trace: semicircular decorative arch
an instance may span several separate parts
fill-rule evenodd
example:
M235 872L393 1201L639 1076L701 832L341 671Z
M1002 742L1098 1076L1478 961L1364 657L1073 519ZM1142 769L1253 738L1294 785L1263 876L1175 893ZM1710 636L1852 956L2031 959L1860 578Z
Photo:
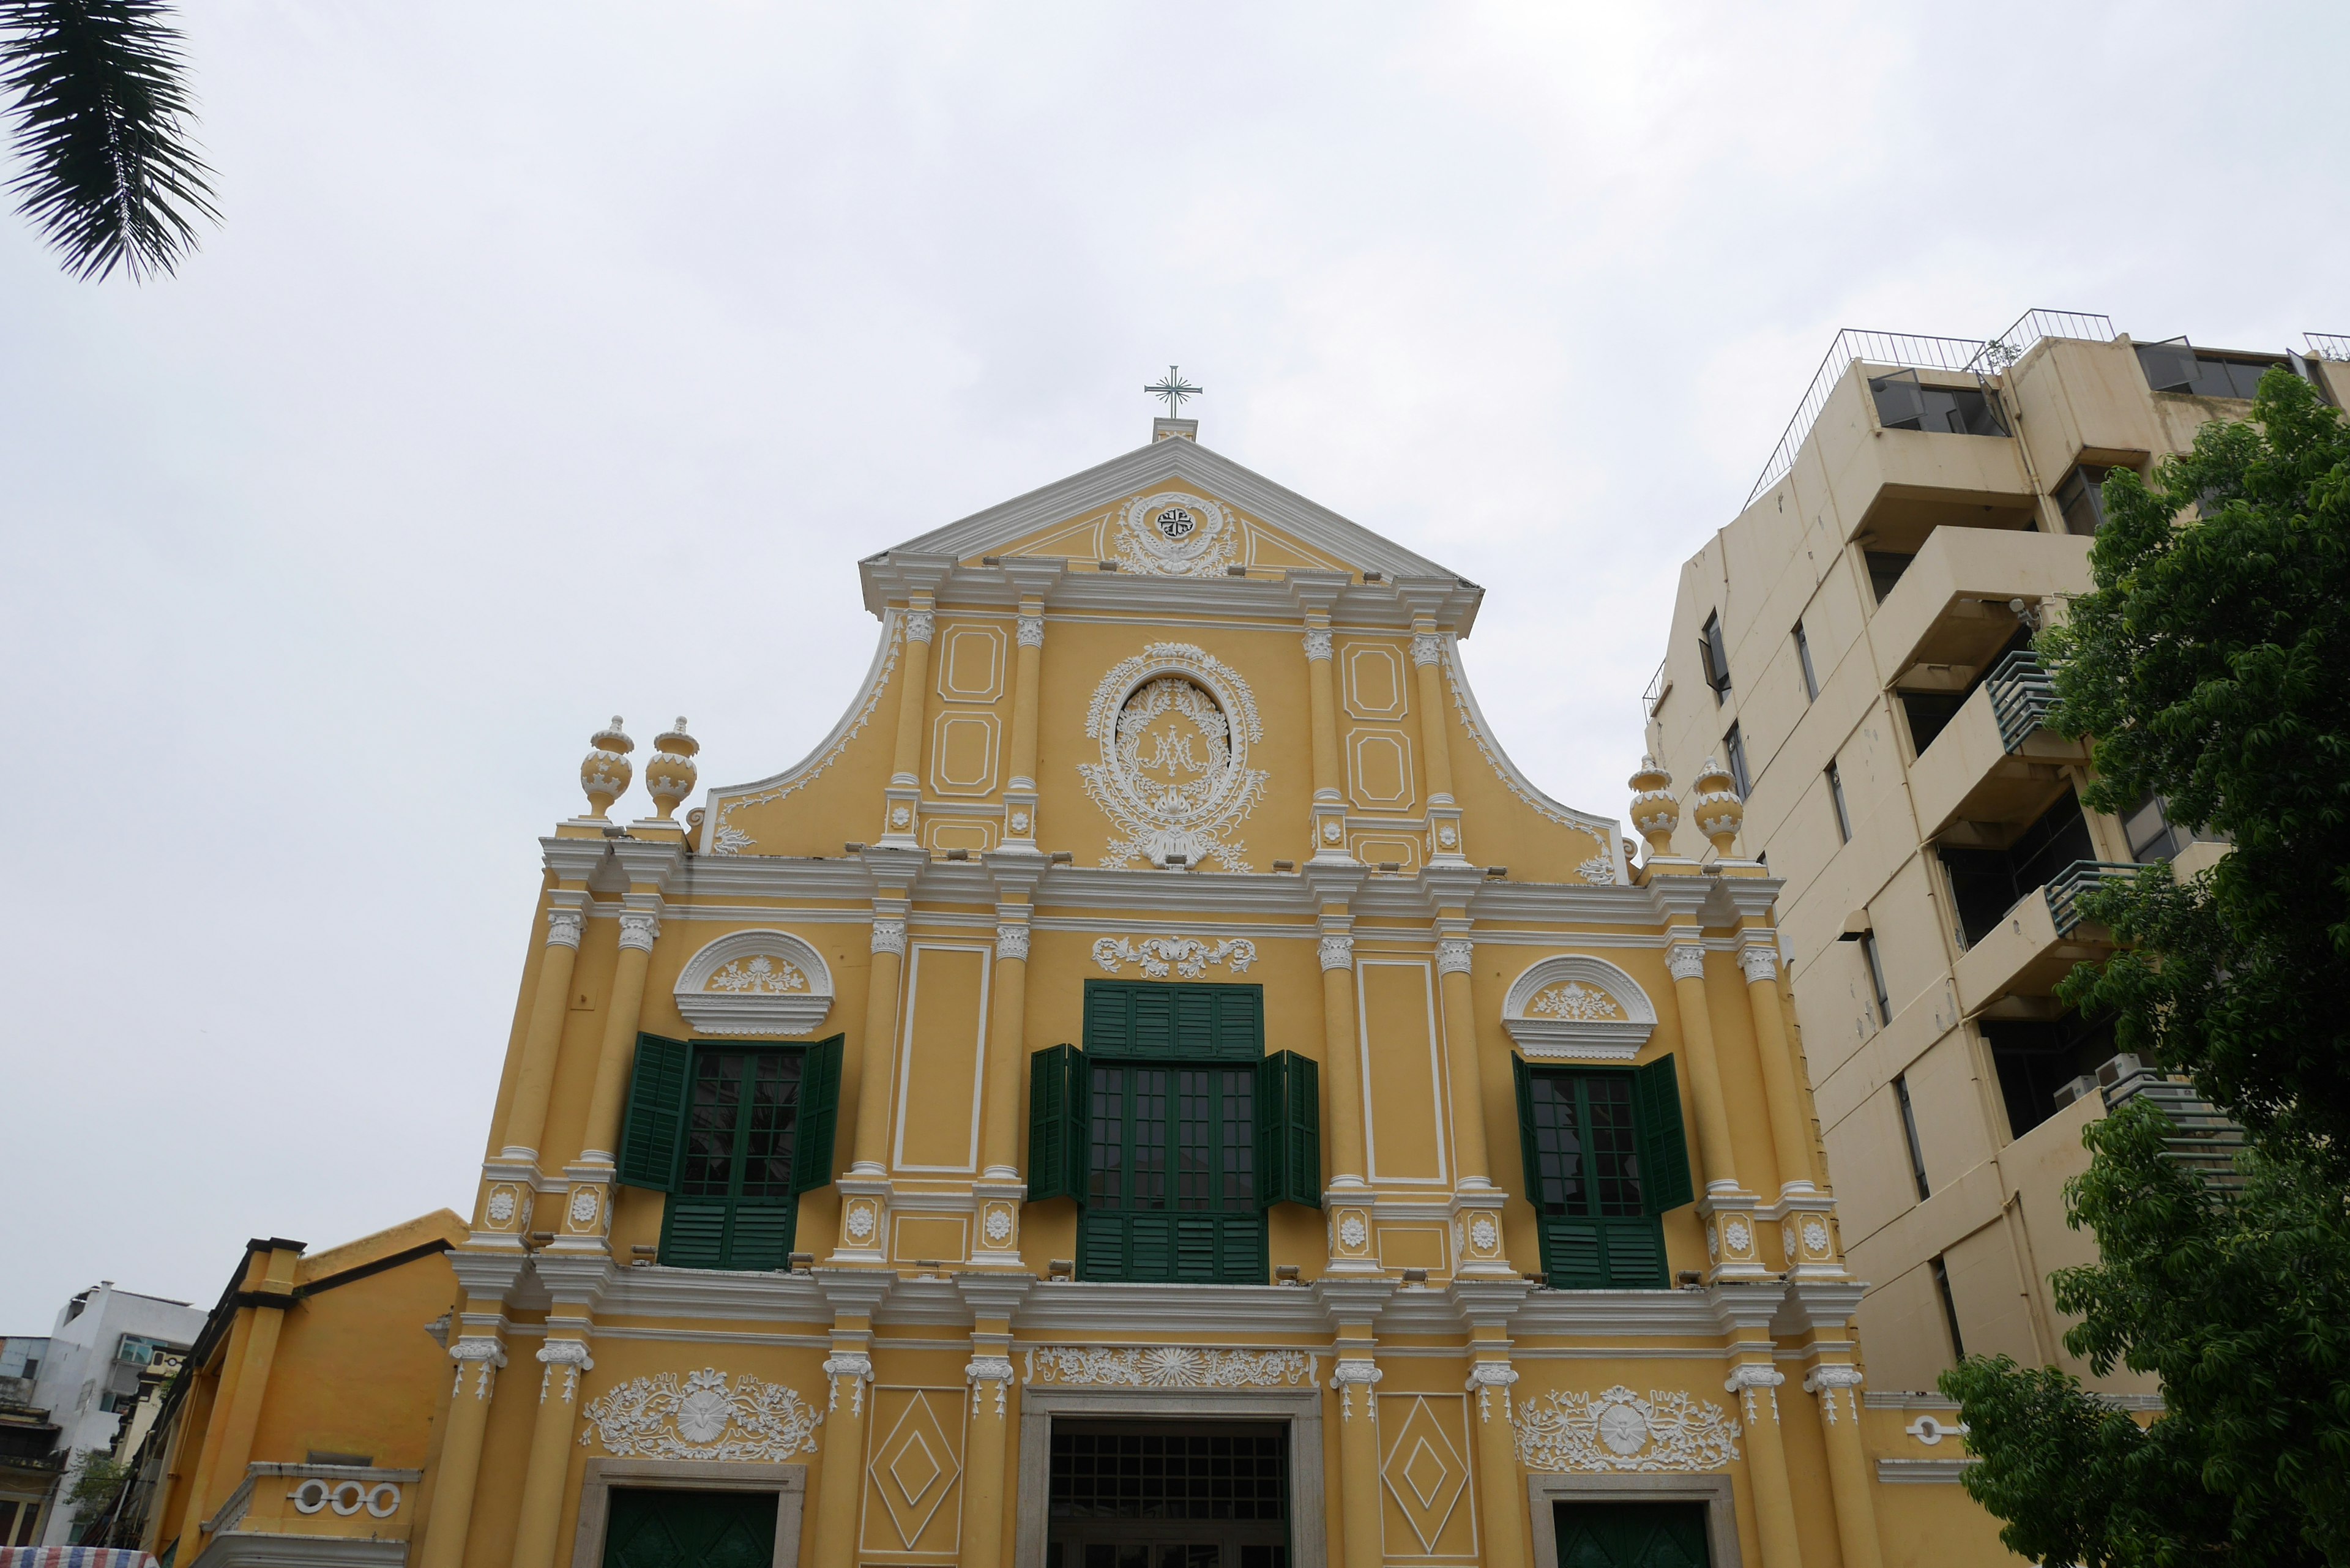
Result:
M1632 1060L1652 1034L1659 1018L1652 1002L1637 981L1612 962L1586 954L1566 954L1541 960L1521 973L1505 995L1503 1011L1504 1028L1528 1058L1601 1060Z
M816 948L801 938L782 930L755 929L733 932L704 946L687 961L673 990L679 1010L697 1031L716 1034L806 1034L821 1024L831 1009L835 989L829 969Z
M1213 857L1225 870L1250 870L1233 829L1251 814L1265 790L1267 773L1248 767L1249 747L1263 736L1253 692L1239 672L1192 644L1156 643L1109 669L1097 686L1087 714L1087 734L1100 745L1100 762L1078 764L1085 789L1121 836L1108 842L1101 864L1117 867L1140 858L1163 867L1179 856L1194 867Z

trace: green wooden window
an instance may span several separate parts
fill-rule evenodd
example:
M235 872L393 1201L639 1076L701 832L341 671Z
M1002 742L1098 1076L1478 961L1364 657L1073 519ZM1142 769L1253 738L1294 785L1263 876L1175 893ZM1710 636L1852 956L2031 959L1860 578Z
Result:
M756 1270L786 1267L795 1235L798 1194L831 1181L842 1041L839 1037L806 1047L680 1042L640 1036L621 1143L619 1177L624 1183L669 1194L658 1256L672 1266Z
M1672 1058L1669 1056L1630 1071L1534 1068L1513 1057L1526 1196L1537 1213L1544 1272L1554 1289L1660 1288L1669 1283L1660 1215L1692 1199Z
M1170 1060L1178 1058L1253 1062L1263 1056L1263 987L1252 984L1159 983L1087 981L1085 992L1084 1044L1088 1056Z

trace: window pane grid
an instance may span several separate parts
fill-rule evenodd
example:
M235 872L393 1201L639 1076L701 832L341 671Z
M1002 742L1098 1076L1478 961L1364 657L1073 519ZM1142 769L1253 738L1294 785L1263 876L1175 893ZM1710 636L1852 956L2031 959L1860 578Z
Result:
M1089 1199L1096 1203L1118 1205L1124 1197L1123 1172L1126 1070L1097 1065L1092 1070L1089 1169Z
M1285 1439L1279 1435L1232 1436L1057 1432L1052 1437L1050 1512L1056 1519L1279 1520L1286 1514Z
M1253 1170L1254 1136L1253 1096L1254 1072L1227 1070L1222 1073L1222 1153L1223 1197L1226 1207L1244 1209L1254 1205Z
M1211 1206L1211 1137L1213 1127L1211 1085L1214 1075L1204 1069L1187 1069L1177 1072L1177 1208L1203 1210Z
M801 1061L798 1056L764 1052L750 1057L751 1080L741 1195L746 1198L779 1199L791 1197L793 1156Z
M1596 1214L1607 1218L1638 1217L1643 1212L1637 1140L1633 1124L1631 1083L1622 1077L1594 1077L1582 1080L1578 1086L1586 1095L1588 1103L1591 1156L1596 1179Z
M687 1196L723 1197L732 1194L733 1158L740 1120L743 1053L708 1053L698 1057L694 1064L694 1080L681 1190Z
M1139 1210L1160 1210L1168 1205L1169 1074L1165 1069L1128 1069L1132 1101L1132 1178L1128 1208Z
M1542 1187L1541 1204L1545 1213L1579 1213L1584 1212L1583 1147L1572 1082L1548 1076L1537 1076L1533 1085L1534 1123Z

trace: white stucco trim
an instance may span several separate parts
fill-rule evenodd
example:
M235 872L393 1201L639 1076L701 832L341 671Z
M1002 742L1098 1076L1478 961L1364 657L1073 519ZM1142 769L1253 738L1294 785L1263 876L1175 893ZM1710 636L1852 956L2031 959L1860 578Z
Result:
M1647 993L1628 973L1603 959L1588 954L1561 954L1539 961L1522 971L1505 993L1502 1020L1512 1039L1530 1059L1632 1060L1652 1034L1659 1017ZM1604 992L1616 1002L1623 1016L1617 1019L1580 1019L1535 1015L1530 1012L1537 998L1552 987L1569 981Z
M780 929L764 929L732 932L705 945L686 962L674 987L675 1004L697 1032L725 1035L770 1034L794 1036L813 1033L830 1012L834 997L833 978L819 950L803 939ZM733 992L708 989L713 976L736 962L770 955L786 961L805 980L805 988L783 992Z

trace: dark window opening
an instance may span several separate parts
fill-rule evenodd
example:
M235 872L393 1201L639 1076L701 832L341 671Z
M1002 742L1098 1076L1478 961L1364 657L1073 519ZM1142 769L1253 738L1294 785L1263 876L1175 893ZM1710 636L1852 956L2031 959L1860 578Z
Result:
M2156 391L2187 393L2209 397L2250 400L2255 396L2260 378L2271 368L2286 365L2282 359L2226 358L2197 352L2184 337L2156 343L2137 344L2136 349L2149 387Z
M2086 1024L2076 1012L2054 1021L1986 1020L1980 1023L1992 1057L2009 1121L2011 1137L2019 1137L2053 1116L2058 1108L2056 1095L2077 1078L2092 1074L2116 1054L2112 1019Z
M1965 1353L1955 1301L1944 1259L1939 1255L1930 1261L1930 1270L1945 1314L1954 1360L1965 1360Z
M1877 551L1866 551L1865 560L1876 602L1882 606L1915 558L1914 554Z
M2054 498L2069 533L2078 535L2094 535L2106 520L2100 488L2111 469L2082 464L2057 489Z
M1798 621L1794 629L1793 636L1803 680L1808 701L1815 701L1818 695L1819 684L1813 661L1807 636L1804 625Z
M1997 927L2020 899L2075 862L2096 858L2088 826L2075 795L2070 788L2004 850L1939 846L1938 853L1949 877L1960 934L1970 950Z
M1051 1423L1045 1568L1288 1568L1289 1518L1288 1431L1273 1422L1076 1421L1057 1417Z
M1722 739L1727 765L1742 799L1752 794L1746 756L1740 725L1734 722Z
M2020 622L2006 642L1986 658L1964 687L1955 691L1897 691L1910 729L1914 757L1922 756L1975 691L2008 654L2032 648L2033 628Z
M1825 766L1825 774L1841 841L1847 844L1852 836L1850 817L1837 764L1832 761Z
M779 1496L775 1491L615 1489L609 1493L604 1568L682 1568L686 1564L743 1564L771 1562L775 1554Z
M2002 437L2008 434L1995 400L1983 388L1951 388L1925 385L1914 369L1870 379L1868 382L1881 427L1886 429Z
M2149 793L2123 817L2123 826L2132 859L2141 864L2171 859L2195 842L2227 842L2226 836L2216 832L2198 832L2172 819L2167 799Z
M1913 1104L1904 1074L1897 1076L1893 1083L1918 1199L1922 1201L1930 1197L1930 1190L1917 1126Z
M1555 1561L1564 1568L1586 1568L1600 1564L1641 1568L1704 1568L1713 1561L1708 1541L1707 1505L1700 1502L1614 1501L1560 1501L1554 1505L1553 1521L1557 1546Z
M1713 691L1720 705L1731 689L1731 678L1722 629L1718 612L1709 615L1700 633L1700 654L1705 680Z
M1880 1029L1890 1023L1889 992L1878 949L1873 932L1863 932L1858 940L1870 981L1877 1012L1877 1023Z

